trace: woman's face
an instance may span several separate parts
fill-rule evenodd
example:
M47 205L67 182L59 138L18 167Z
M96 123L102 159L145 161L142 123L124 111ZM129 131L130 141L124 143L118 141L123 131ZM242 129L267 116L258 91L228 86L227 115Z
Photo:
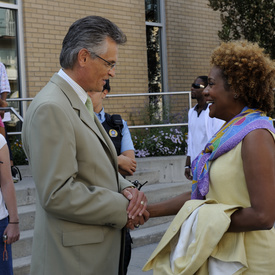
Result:
M220 68L214 66L210 71L208 78L208 86L204 89L203 93L207 102L209 103L209 110L210 108L209 116L218 118L227 121L231 120L235 115L235 105L234 94L231 89L225 90L225 82L222 76L222 72Z

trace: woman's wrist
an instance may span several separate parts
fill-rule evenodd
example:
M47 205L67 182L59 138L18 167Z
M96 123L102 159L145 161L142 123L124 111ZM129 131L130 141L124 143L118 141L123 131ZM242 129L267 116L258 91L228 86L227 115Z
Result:
M19 224L19 218L17 217L12 217L14 218L9 217L9 223L12 224Z
M15 222L9 221L9 224L19 224L19 221Z

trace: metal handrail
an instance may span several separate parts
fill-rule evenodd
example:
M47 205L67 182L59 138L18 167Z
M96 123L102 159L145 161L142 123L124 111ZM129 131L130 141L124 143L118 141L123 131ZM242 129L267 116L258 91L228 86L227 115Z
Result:
M191 92L189 91L182 91L178 92L171 92L151 93L146 93L126 94L109 94L105 97L111 97L109 98L116 97L127 97L146 96L155 96L174 95L187 94L189 98L189 105L190 107L192 103L191 100ZM142 125L128 126L129 129L146 128L169 127L180 126L186 126L189 124L187 123L177 123L171 124L167 123L169 124L158 124ZM0 110L9 110L13 112L23 124L23 120L24 121L23 117L19 115L13 107L0 107ZM34 99L32 98L8 98L7 101L14 102L31 101ZM20 132L10 132L7 134L12 135L17 135L22 133Z
M7 111L11 111L22 123L23 121L23 117L12 107L0 107L0 111L2 110ZM21 135L21 131L19 132L7 132L7 135Z
M191 107L192 102L191 99L191 91L181 91L179 92L171 92L151 93L146 93L126 94L109 94L105 97L111 97L109 98L116 97L126 97L145 96L156 96L171 95L188 94L189 98L189 106ZM188 126L188 123L176 123L170 124L172 123L168 123L166 124L158 124L142 125L128 126L129 129L147 128L168 127L184 126ZM0 107L0 110L10 111L14 113L19 120L23 123L24 120L22 116L12 107ZM14 102L19 101L19 102L24 101L31 101L34 99L32 98L9 98L5 101L10 101ZM12 135L18 135L22 133L20 132L10 132L7 134ZM273 120L275 123L275 117Z
M0 112L2 110L6 111L10 111L15 114L20 121L23 122L23 117L12 107L0 107Z
M145 93L127 94L108 94L107 97L125 97L144 96L155 96L172 95L187 94L189 97L189 106L191 107L192 102L191 101L191 91L183 91L179 92L170 92L152 93ZM167 124L158 124L142 125L138 125L132 126L128 125L129 130L130 129L147 128L168 127L185 126L189 125L187 124L189 123L175 123L171 124L169 123Z
M32 98L7 98L6 101L8 102L9 101L13 102L14 101L21 101L19 102L24 101L31 101L34 99Z

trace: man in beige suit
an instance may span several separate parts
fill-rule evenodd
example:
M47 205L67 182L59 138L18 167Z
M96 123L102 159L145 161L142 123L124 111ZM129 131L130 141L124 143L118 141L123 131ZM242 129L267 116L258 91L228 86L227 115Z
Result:
M117 60L118 46L126 42L126 37L117 26L105 18L94 16L90 16L76 21L70 28L64 39L60 56L60 63L62 68L36 96L28 109L23 126L23 145L29 160L37 192L37 203L31 269L31 275L71 275L113 275L122 274L123 269L120 262L123 251L121 241L125 226L133 229L134 225L141 224L148 219L148 213L145 209L147 202L145 195L133 187L130 182L119 176L116 152L112 142L96 117L86 108L87 92L91 90L101 92L106 80L115 76L115 64Z

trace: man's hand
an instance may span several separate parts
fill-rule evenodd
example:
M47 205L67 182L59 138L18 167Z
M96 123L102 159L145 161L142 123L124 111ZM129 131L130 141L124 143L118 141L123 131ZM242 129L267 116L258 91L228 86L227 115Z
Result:
M144 193L140 191L136 188L132 188L128 187L123 190L122 193L130 202L129 201L129 205L127 209L128 217L130 219L135 219L135 217L139 216L141 217L144 213L146 209L147 205L147 199Z
M144 223L148 221L150 215L148 211L146 209L142 216L138 216L134 218L136 219L129 219L126 225L126 227L132 230L139 227L139 226L144 224Z

